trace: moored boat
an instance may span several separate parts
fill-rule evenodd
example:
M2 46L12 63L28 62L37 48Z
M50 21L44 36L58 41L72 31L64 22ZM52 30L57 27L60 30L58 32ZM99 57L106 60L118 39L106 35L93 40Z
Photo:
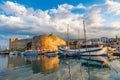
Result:
M23 55L25 57L36 57L40 54L37 52L24 52Z
M91 52L101 50L103 47L103 45L101 45L97 47L91 47L86 49L86 48L75 49L71 49L66 47L59 47L59 51L70 52L82 52L80 53Z
M11 55L21 55L21 52L17 51L12 51L8 54Z
M107 55L107 47L105 47L101 49L96 51L86 52L75 52L77 53L73 52L66 52L60 53L60 56L73 57L87 56L100 56Z
M45 52L44 55L50 57L54 57L59 54L56 52Z

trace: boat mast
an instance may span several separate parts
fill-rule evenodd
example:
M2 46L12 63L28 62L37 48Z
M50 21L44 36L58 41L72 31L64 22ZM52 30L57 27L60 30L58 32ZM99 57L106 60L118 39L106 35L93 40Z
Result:
M69 48L69 24L67 24L67 45Z
M86 38L86 30L85 25L85 21L83 19L83 25L84 35L84 39L86 50L87 52L87 48L86 41L87 43Z

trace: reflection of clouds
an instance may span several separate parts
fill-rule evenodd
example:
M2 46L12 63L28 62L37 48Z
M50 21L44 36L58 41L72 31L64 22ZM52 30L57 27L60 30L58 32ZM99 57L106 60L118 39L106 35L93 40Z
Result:
M110 70L107 72L108 71L103 71L107 73L105 74L105 73L100 76L104 75L102 76L106 77L105 80L120 80L120 62L117 58L117 60L114 60L110 62ZM99 75L100 75L100 74L99 73Z
M110 80L109 77L109 73L108 75L109 71L104 71L104 69L98 72L96 71L91 71L90 79L93 80Z
M120 80L120 73L116 74L115 76L115 74L111 74L110 76L110 80Z
M110 62L111 67L110 65L112 73L117 74L115 73L120 73L120 61L118 60L114 60Z

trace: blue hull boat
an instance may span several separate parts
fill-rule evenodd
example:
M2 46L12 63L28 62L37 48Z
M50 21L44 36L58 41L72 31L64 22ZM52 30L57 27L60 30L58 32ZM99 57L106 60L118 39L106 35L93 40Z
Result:
M24 54L23 52L23 56L28 57L36 57L40 54L37 52L25 52Z

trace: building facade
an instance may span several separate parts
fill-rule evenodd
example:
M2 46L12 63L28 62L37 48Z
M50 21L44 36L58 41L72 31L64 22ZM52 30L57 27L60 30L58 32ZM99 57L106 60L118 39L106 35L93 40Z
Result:
M23 50L23 51L27 49L27 44L31 42L33 40L29 39L21 39L15 38L11 38L10 41L9 49L12 50Z

